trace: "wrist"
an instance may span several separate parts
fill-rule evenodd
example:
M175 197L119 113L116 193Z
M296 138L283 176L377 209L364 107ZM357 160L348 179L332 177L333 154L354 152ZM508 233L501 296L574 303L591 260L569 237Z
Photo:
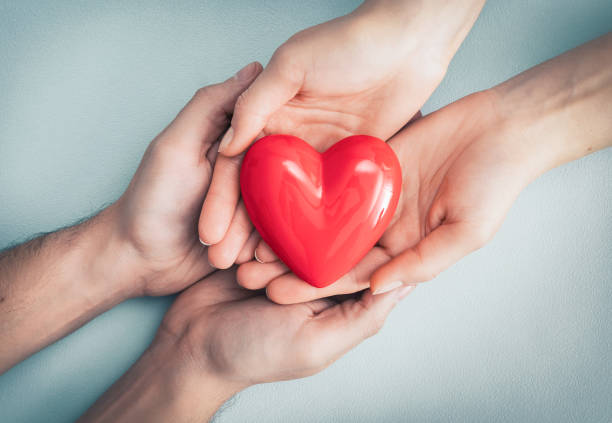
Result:
M504 122L509 134L522 143L529 146L535 176L557 166L611 145L612 122L610 117L612 90L611 77L612 61L612 35L608 34L532 68L489 90L496 96L498 112Z
M515 86L506 82L488 90L491 106L497 117L497 125L495 129L498 134L521 159L521 166L530 182L548 170L581 156L574 144L560 142L562 137L554 135L556 131L563 126L566 122L558 108L547 108L545 103L532 102L530 92L519 85Z
M79 226L84 236L82 252L86 255L83 261L87 263L88 271L91 276L88 280L91 290L98 293L103 292L108 299L118 303L141 294L146 276L146 268L143 264L137 252L129 242L122 236L118 222L118 216L115 203Z
M505 108L504 98L494 89L488 89L471 94L445 107L448 116L457 116L461 124L457 129L453 141L449 147L453 149L455 154L459 155L468 148L472 149L473 153L486 152L485 156L492 158L498 171L510 175L514 187L523 188L545 170L544 155L538 152L533 142L522 130L521 126L512 114L508 114Z
M177 422L208 421L220 406L240 390L204 370L189 356L184 354L176 344L168 338L158 336L140 358L121 379L116 382L79 421L96 422L104 421L123 422L143 421L152 422Z
M405 52L412 55L416 50L428 56L445 69L474 24L486 0L466 0L449 2L444 0L367 0L351 14L356 20L365 22L370 27L383 29L394 34L394 45L399 49L403 47Z

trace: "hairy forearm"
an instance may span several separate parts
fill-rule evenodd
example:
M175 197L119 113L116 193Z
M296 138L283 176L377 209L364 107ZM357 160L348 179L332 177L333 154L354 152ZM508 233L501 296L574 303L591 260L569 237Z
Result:
M130 257L110 226L112 210L109 209L81 224L39 237L0 254L0 373L42 348L67 334L100 313L132 295L129 287L138 285L126 282L135 277L129 262Z
M534 177L551 168L612 145L612 32L526 71L491 90L494 95L497 110L506 132L512 135L516 143L524 148L526 160Z
M215 376L193 360L186 352L173 343L156 339L150 347L132 367L80 418L79 422L111 422L115 423L148 422L170 422L183 423L208 421L220 406L243 387L233 385Z

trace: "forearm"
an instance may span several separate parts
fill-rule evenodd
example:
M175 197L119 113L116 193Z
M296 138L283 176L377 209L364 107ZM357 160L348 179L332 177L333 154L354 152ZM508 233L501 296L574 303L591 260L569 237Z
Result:
M426 48L428 52L435 53L446 67L471 29L485 4L486 0L459 0L455 1L441 0L365 0L363 4L353 12L354 16L374 21L381 27L391 27L399 34L406 33L406 38L397 41L409 46L411 50ZM415 37L414 33L421 33L423 37Z
M133 294L131 287L138 286L132 280L136 275L132 272L129 255L111 227L112 223L111 210L106 210L93 218L81 224L37 238L0 254L0 373L47 345L62 337L97 315Z
M79 422L111 422L115 423L148 422L174 422L179 423L208 421L220 406L240 389L216 377L189 358L188 354L184 355L172 344L156 340L136 363L80 418Z
M505 132L512 134L515 143L524 149L524 157L534 177L551 168L611 145L612 141L612 33L603 36L528 70L491 90Z

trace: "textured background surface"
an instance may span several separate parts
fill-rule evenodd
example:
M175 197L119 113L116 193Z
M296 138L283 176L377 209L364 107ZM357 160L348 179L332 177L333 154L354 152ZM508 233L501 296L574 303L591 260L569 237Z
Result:
M494 241L420 289L394 311L383 330L323 373L309 379L254 387L240 394L218 417L218 422L382 421L473 422L478 421L597 422L612 421L612 150L605 151L550 172L524 190ZM0 248L34 234L68 224L116 199L126 186L148 142L161 130L198 87L226 78L250 60L266 62L276 47L296 31L352 10L357 1L129 2L19 2L2 0L0 14ZM145 349L171 299L144 299L129 300L0 377L0 422L65 422L78 417ZM427 113L474 90L485 88L612 29L612 3L608 0L491 0L451 65L448 76L424 109Z

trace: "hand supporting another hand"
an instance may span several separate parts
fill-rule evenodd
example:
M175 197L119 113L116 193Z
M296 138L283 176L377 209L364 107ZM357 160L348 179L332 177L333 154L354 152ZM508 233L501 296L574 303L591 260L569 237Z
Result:
M388 144L395 150L402 165L403 189L394 219L376 247L350 272L335 283L325 288L315 288L300 280L278 261L263 264L253 261L240 266L237 277L242 286L252 289L267 288L268 297L279 303L293 303L362 290L370 286L373 291L381 292L404 283L411 284L429 280L464 256L480 247L493 237L515 199L524 187L542 173L556 166L610 145L612 138L612 34L608 34L532 69L490 90L471 95L416 121L391 139ZM264 248L257 248L260 261L276 260L274 254Z
M140 294L153 295L164 295L177 292L190 285L213 270L206 259L206 248L197 239L197 222L202 200L208 190L219 139L226 129L237 98L249 85L261 71L261 64L251 63L226 82L201 88L175 119L149 146L135 175L126 191L113 207L116 211L121 235L133 248L147 274L143 277Z
M42 236L0 254L0 339L9 341L0 343L0 373L46 345L60 338L105 310L126 299L142 295L163 295L178 292L212 271L206 259L206 248L199 243L197 236L197 222L202 200L207 190L217 149L215 143L226 128L236 100L262 69L254 62L226 82L200 89L170 125L152 142L127 190L117 202L84 223Z
M444 76L449 62L478 15L484 0L469 0L450 3L436 0L427 2L388 0L369 0L351 14L305 30L293 36L277 50L264 71L237 101L230 129L223 138L210 189L203 206L199 224L201 242L214 245L209 249L209 262L220 269L232 266L243 247L251 254L258 241L243 204L239 200L239 167L242 153L254 139L263 135L285 133L300 137L321 152L348 135L366 134L388 139L417 113Z
M80 421L95 422L132 422L136 421L157 422L207 421L221 404L237 392L253 384L299 378L319 372L366 338L376 333L395 304L411 292L413 287L404 287L376 297L367 292L358 299L349 299L339 303L329 299L322 299L296 305L278 305L269 301L263 294L243 289L236 284L233 271L215 273L191 287L179 296L165 317L153 343L136 364L96 402Z

